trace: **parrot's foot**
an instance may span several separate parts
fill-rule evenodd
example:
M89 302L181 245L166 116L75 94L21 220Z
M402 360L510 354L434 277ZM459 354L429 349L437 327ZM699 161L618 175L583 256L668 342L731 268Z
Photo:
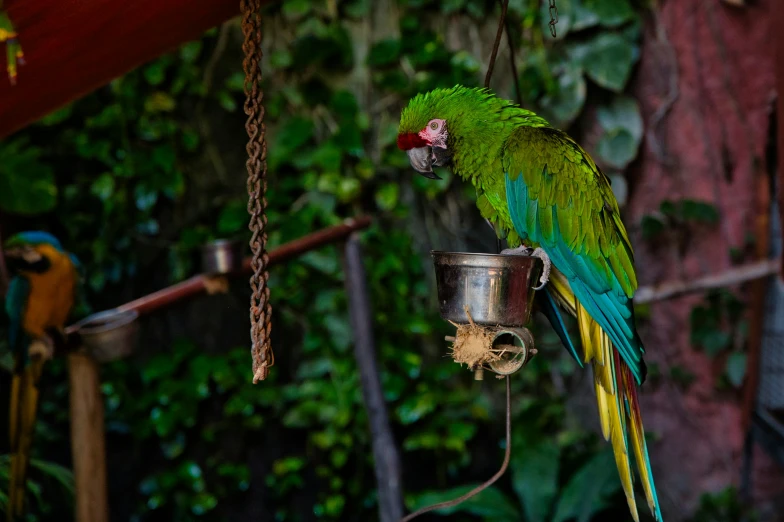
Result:
M531 256L534 249L522 245L518 247L511 249L505 249L501 251L501 255L514 255Z
M548 282L552 266L551 260L544 250L540 248L533 249L522 245L513 249L506 249L500 252L501 254L510 255L520 255L536 257L542 260L544 266L542 274L539 280L540 284L533 290L542 290Z
M542 273L540 277L540 285L534 288L534 290L540 290L544 288L548 282L552 266L551 260L547 254L544 250L540 248L535 248L531 254L532 257L536 257L542 260L543 264L543 269Z
M53 358L54 354L54 345L50 339L36 339L30 344L29 351L31 358L36 356L41 357L45 361Z

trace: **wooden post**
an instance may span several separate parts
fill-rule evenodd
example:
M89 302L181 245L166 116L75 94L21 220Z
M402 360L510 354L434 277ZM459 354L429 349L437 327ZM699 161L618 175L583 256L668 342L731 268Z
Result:
M371 440L378 490L379 518L380 522L398 522L404 513L400 459L390 426L376 359L372 325L372 311L358 237L355 231L349 236L344 249L344 271L350 318L354 338L355 354L359 370L362 393L370 424Z
M104 430L104 408L100 390L99 369L97 362L88 354L76 352L68 355L69 365L71 438L76 492L75 513L75 522L105 522L109 521Z

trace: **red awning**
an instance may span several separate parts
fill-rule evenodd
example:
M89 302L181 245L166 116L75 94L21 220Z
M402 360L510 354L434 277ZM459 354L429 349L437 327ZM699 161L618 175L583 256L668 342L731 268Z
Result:
M7 136L62 106L93 91L117 77L174 48L182 43L199 38L205 31L239 14L240 0L4 0L5 7L16 29L25 55L26 65L19 67L17 86L11 86L5 73L5 48L0 49L0 138Z

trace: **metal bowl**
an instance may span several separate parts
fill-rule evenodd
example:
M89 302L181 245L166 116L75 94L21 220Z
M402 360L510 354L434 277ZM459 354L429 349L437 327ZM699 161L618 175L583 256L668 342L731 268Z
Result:
M527 256L445 252L432 251L436 274L437 290L442 318L460 324L469 323L464 307L467 305L474 323L485 325L522 326L529 322L534 295L534 290L542 269L541 259Z
M91 315L76 324L83 346L100 362L105 362L125 357L132 353L136 344L138 329L138 312L132 310L124 311L114 309Z
M242 253L242 245L239 241L222 239L213 241L202 246L202 270L209 274L225 274L239 271L242 267L243 258Z

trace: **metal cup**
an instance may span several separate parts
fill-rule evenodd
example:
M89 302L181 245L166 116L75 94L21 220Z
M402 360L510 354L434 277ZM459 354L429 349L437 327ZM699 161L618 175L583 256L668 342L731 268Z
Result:
M534 297L534 290L543 267L540 259L528 256L446 252L432 251L436 274L437 290L442 318L459 324L465 324L469 322L465 309L466 304L474 323L490 326L502 325L511 327L524 325L529 321Z

